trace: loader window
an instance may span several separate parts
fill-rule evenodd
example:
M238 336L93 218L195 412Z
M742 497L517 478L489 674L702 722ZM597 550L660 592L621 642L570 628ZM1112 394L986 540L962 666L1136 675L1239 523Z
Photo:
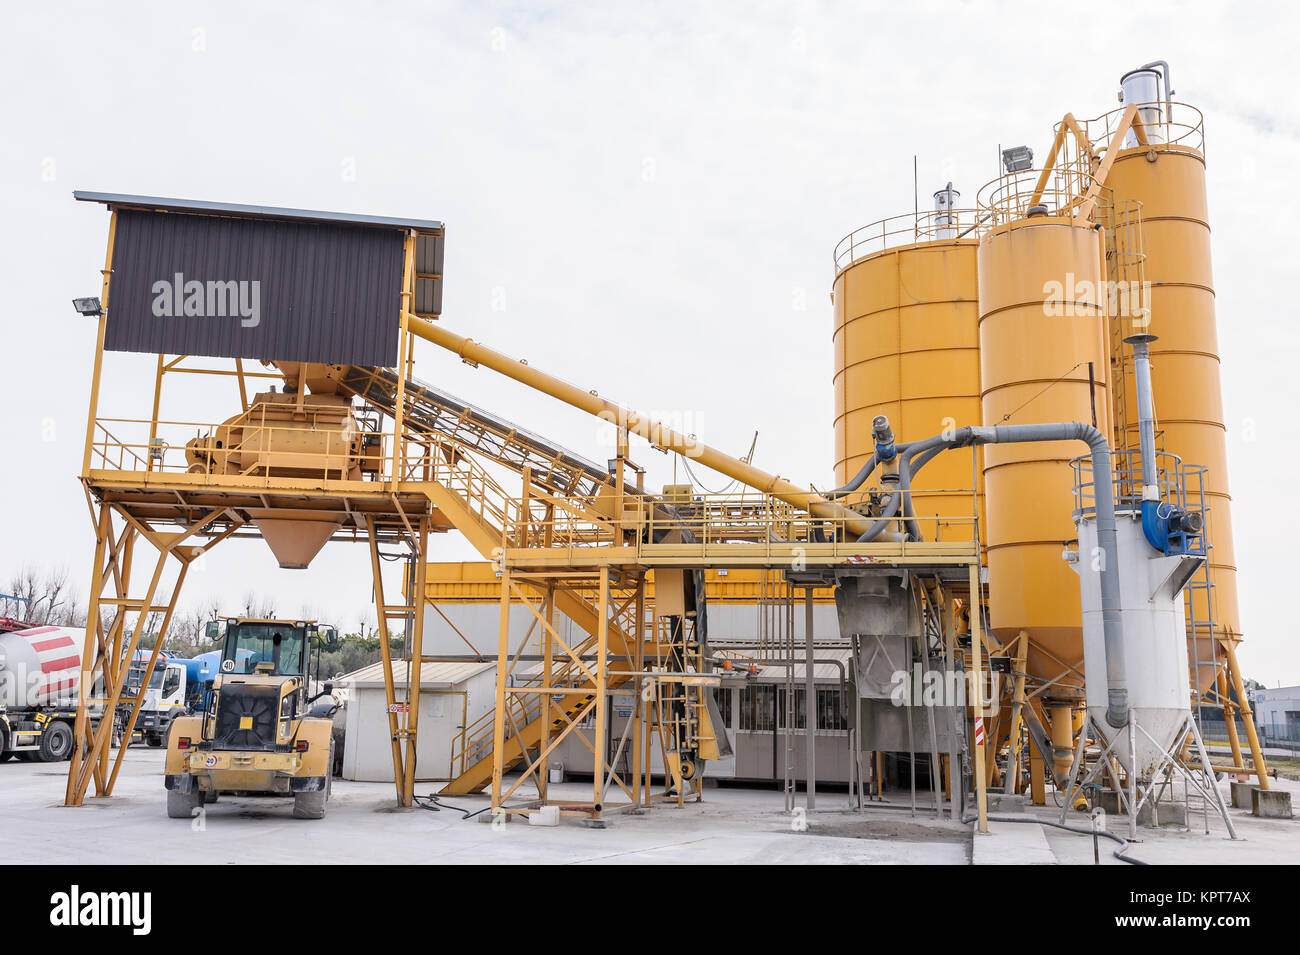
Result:
M237 662L234 672L252 674L260 663L274 664L273 672L279 675L302 675L305 645L305 630L286 624L242 624L228 628L224 659L233 659Z

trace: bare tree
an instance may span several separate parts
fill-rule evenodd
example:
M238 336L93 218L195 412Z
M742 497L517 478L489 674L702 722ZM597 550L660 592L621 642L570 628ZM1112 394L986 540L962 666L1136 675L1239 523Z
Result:
M66 566L41 570L28 565L12 575L0 600L0 615L26 621L36 626L85 626L86 610L81 605L75 587L71 584Z
M251 591L246 594L241 612L241 616L248 618L261 619L275 619L275 599L262 596Z

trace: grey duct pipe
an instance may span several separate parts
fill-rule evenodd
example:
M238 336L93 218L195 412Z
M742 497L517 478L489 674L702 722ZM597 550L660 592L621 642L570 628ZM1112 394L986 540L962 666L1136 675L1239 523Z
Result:
M923 539L912 505L911 481L919 470L935 456L948 448L943 446L931 448L918 448L909 445L903 452L903 460L900 466L901 482L905 495L902 514L907 518L906 529L912 540L919 541Z
M900 496L908 494L911 476L940 451L976 445L1004 443L1028 443L1075 439L1088 444L1091 454L1098 542L1102 550L1101 593L1108 690L1107 723L1118 728L1127 724L1129 717L1127 678L1119 594L1117 539L1115 520L1111 452L1105 436L1095 427L1079 422L963 427L948 435L941 435L898 446L902 458ZM871 540L871 531L860 539ZM920 460L914 467L911 462L919 456Z
M880 518L862 535L858 538L858 542L868 542L876 538L890 525L900 509L904 495L901 490L891 493L888 503L883 510Z
M829 499L834 499L857 490L873 472L878 462L877 456L874 452L872 456L849 482L842 486L826 492L824 496Z
M1125 343L1133 346L1138 409L1142 477L1143 489L1143 500L1147 500L1149 495L1155 495L1154 499L1158 500L1154 422L1154 412L1150 373L1149 343L1157 340L1157 336L1146 334L1137 334L1124 339Z
M1166 119L1172 119L1172 98L1175 93L1171 81L1171 71L1168 62L1164 60L1156 60L1145 64L1137 69L1142 70L1159 68L1163 76L1164 84L1165 102L1167 110Z

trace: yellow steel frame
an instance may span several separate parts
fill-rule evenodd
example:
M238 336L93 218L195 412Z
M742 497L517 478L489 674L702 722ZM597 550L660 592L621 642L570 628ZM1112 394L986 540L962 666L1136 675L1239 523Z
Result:
M650 671L665 659L662 623L646 593L646 574L653 568L839 568L870 564L923 570L967 568L974 593L978 593L979 546L971 542L851 544L866 526L863 515L621 410L613 499L599 505L545 489L523 468L523 495L508 496L471 451L445 436L413 431L406 423L405 380L413 375L414 336L430 339L473 361L502 366L502 357L411 314L416 237L406 238L395 404L375 480L354 480L312 465L308 452L289 478L257 464L240 474L194 473L167 465L168 455L181 449L161 443L161 428L177 426L164 418L163 379L171 373L202 374L236 382L240 409L250 411L249 381L276 375L234 367L197 367L184 356L157 355L150 416L136 420L100 417L106 316L100 315L81 477L96 524L91 617L95 636L85 651L86 687L102 672L106 713L129 701L133 719L141 700L124 698L125 673L150 613L161 614L156 658L191 563L226 538L258 536L247 509L275 517L340 521L339 537L367 541L375 590L377 624L385 638L392 620L410 620L414 628L404 688L386 638L381 643L397 803L411 805L415 779L429 534L456 528L501 568L497 698L491 728L492 809L504 812L523 779L534 778L544 801L548 758L562 738L582 739L593 756L592 801L566 811L591 816L661 798L701 798L700 780L651 793L651 751L657 737L667 771L678 736L695 731L667 714L673 700L698 709L706 665L695 650L678 672ZM725 500L695 499L671 522L625 480L629 433L708 464L736 470L757 493ZM80 805L93 779L98 795L110 796L123 753L111 767L112 719L95 725L83 700L65 801ZM531 685L510 687L509 609L525 602L543 635L543 671ZM604 751L609 721L607 690L631 682L637 691L634 717L625 741L632 750L632 773L618 774ZM415 578L405 581L406 603L391 603L382 579L380 544L404 542L415 556ZM539 373L524 371L528 385L597 412L615 407ZM142 597L129 590L136 543L143 538L160 554ZM579 619L590 636L576 647L564 643L554 625L559 612ZM540 699L543 720L533 752L520 721L528 699ZM165 603L157 598L169 556L180 568ZM115 221L112 218L101 301L109 302ZM985 744L975 748L982 821ZM519 756L525 759L520 780L506 785L503 776ZM112 433L119 427L145 432L137 443ZM973 667L983 669L976 613ZM578 728L587 714L594 718L594 739ZM617 805L605 799L613 785L628 798ZM299 387L296 411L304 414L304 389Z
M99 413L104 372L104 341L111 284L116 212L111 215L102 290L81 476L96 534L88 624L94 638L87 640L82 660L83 688L74 729L75 742L65 795L67 805L81 805L93 780L96 796L111 796L130 736L127 732L114 760L110 761L118 707L131 727L142 703L142 694L126 695L126 675L151 616L159 621L149 667L157 660L188 571L193 561L227 538L259 536L244 509L255 508L264 516L305 519L338 519L350 527L351 538L369 542L378 624L383 637L394 619L409 619L414 627L406 687L397 683L388 639L381 639L398 804L412 804L418 724L424 601L422 597L429 534L457 526L434 503L458 477L451 468L436 469L429 437L408 431L399 399L389 439L392 453L382 455L379 480L349 480L313 464L310 454L303 454L306 477L277 477L266 470L232 474L192 473L165 465L165 454L181 449L154 445L162 427L180 424L163 419L163 385L167 374L199 374L237 382L240 409L249 411L249 379L279 380L280 374L248 371L237 358L232 367L198 366L185 356L157 356L149 417L136 420L103 418ZM416 557L417 580L408 582L409 604L387 603L378 550L380 543L405 543ZM405 236L405 267L397 351L409 375L414 346L404 318L413 300L415 235ZM132 572L140 540L152 545L159 555L142 593L132 590ZM109 425L145 430L147 438L134 444L114 435ZM168 558L174 558L179 567L165 599L160 601ZM306 413L304 389L299 389L296 411ZM103 696L91 695L97 680L102 680Z
M444 791L457 794L490 785L493 813L526 814L548 803L546 765L564 739L579 739L592 757L593 798L589 804L561 804L563 814L599 819L602 814L667 798L680 803L703 796L699 776L686 785L673 777L672 753L681 730L666 713L670 699L684 696L683 707L699 706L699 691L688 676L649 675L663 660L666 645L658 609L649 615L646 575L654 569L743 568L841 568L870 565L906 568L918 574L964 572L970 593L979 594L978 542L813 544L810 519L774 499L722 501L699 496L695 515L685 521L696 541L651 543L656 519L642 511L618 509L624 520L605 520L559 500L529 492L526 474L523 495L500 502L508 521L499 534L486 537L508 543L492 550L498 581L499 620L496 699L493 712L471 727L451 769L453 780ZM606 759L609 689L631 685L637 702L626 739L632 745L629 778L625 780ZM990 738L973 745L981 831L986 831ZM581 622L589 635L573 647L554 629L557 607L574 617L575 599L590 612ZM539 631L544 666L537 676L521 682L517 669L523 645ZM971 666L977 684L983 686L985 637L973 613ZM527 606L529 627L517 644L512 641L510 607ZM652 752L657 739L665 771L663 791L654 793L651 779ZM490 733L490 773L475 774L473 753L481 753ZM530 778L537 790L537 802L509 803ZM606 797L611 784L622 790L628 801L611 803ZM973 716L989 704L977 694L970 702ZM590 739L579 726L589 717L596 723ZM523 764L513 781L505 775L517 762ZM693 672L704 673L704 661L696 654ZM591 601L574 596L582 590L597 593ZM612 595L611 581L619 583L621 598ZM733 516L739 508L747 516L743 522Z

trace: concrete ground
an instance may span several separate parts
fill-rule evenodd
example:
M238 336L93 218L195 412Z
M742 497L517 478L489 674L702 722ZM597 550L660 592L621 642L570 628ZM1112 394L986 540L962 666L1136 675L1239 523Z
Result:
M1221 819L1213 811L1206 817L1197 807L1191 814L1187 829L1138 827L1138 840L1126 855L1152 864L1225 865L1295 864L1300 858L1300 817L1289 819L1262 819L1254 817L1249 810L1228 808L1239 839L1231 840ZM1061 864L1093 864L1092 838L1073 835L1050 827L1043 827L1044 836ZM1284 779L1270 780L1271 788L1291 791L1295 813L1300 814L1300 782ZM1060 809L1048 807L1029 810L1035 817L1059 822ZM1067 825L1088 828L1088 816L1071 812L1066 819ZM1114 843L1103 841L1101 847L1102 864L1124 864L1109 856L1108 848L1118 849ZM1110 818L1108 828L1118 835L1127 836L1127 821ZM1230 785L1225 781L1218 786L1227 800Z
M772 790L707 788L703 804L659 805L642 815L612 814L604 830L589 829L571 818L554 828L530 826L520 819L502 827L464 819L451 806L477 811L488 804L484 796L448 797L444 811L395 810L391 785L336 780L325 820L293 820L290 798L223 798L193 821L166 818L160 751L134 747L127 753L114 797L71 810L62 806L66 765L10 761L0 766L0 864L319 862L337 864L411 862L513 864L527 863L926 864L1092 862L1091 840L1037 825L995 824L993 835L972 836L971 827L933 820L931 812L895 807L849 813L845 793L821 793L812 816L786 816L783 795ZM1143 830L1132 854L1148 862L1284 863L1300 857L1300 820L1266 821L1235 811L1242 842L1227 842L1217 830L1210 835ZM590 801L590 783L552 787L554 797ZM434 792L435 784L421 784L416 793ZM1029 811L1044 818L1055 818L1043 810ZM1117 864L1103 848L1103 861Z

